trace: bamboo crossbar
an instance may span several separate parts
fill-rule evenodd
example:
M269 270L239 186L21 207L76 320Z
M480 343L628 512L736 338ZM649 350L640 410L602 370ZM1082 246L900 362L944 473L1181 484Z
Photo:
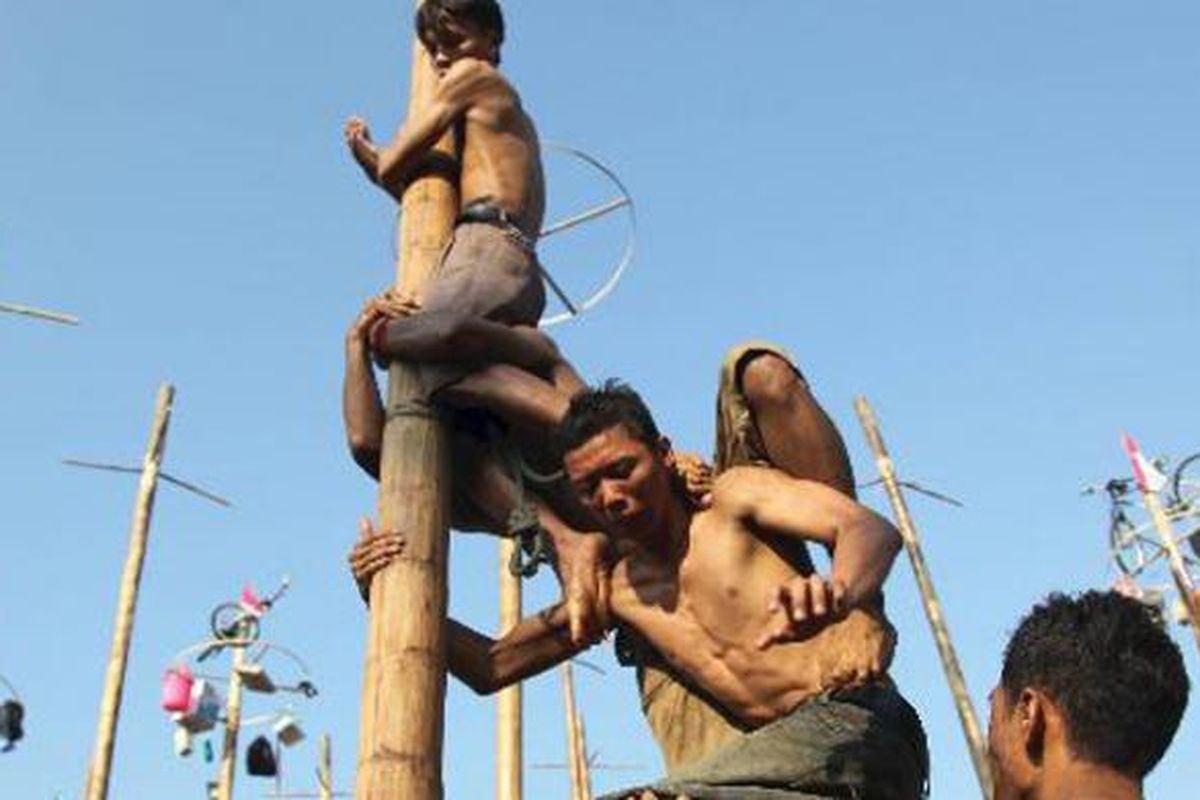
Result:
M0 312L15 314L57 323L74 326L79 324L79 318L73 315L60 312L46 310L18 304L0 303Z

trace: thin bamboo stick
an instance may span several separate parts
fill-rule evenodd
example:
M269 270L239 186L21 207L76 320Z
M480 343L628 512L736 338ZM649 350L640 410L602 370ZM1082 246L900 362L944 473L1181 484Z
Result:
M931 574L924 558L917 530L909 512L873 410L865 397L859 396L855 402L855 408L870 447L873 453L909 557L928 621L936 643L946 678L954 700L983 797L991 798L993 784L981 728L969 695L963 673L952 642L949 629L934 587Z
M154 418L143 462L142 472L132 518L129 546L120 587L105 686L100 707L96 745L88 771L85 797L89 800L107 800L114 746L138 596L147 546L154 499L163 456L174 395L174 386L164 383L158 389Z
M379 515L383 529L402 531L408 540L403 555L373 577L362 697L356 794L357 800L439 800L443 794L441 769L444 719L449 479L449 449L446 429L424 397L416 368L395 362L389 369L388 405L382 445ZM431 175L412 182L405 191L400 218L398 280L402 293L419 290L431 274L452 231L458 207L456 186L444 177ZM428 104L437 79L424 49L414 41L409 115ZM438 146L450 153L450 136Z
M0 303L0 312L10 313L73 326L79 324L79 319L73 315L61 312L46 310L18 304Z
M321 736L320 744L318 774L319 794L320 800L332 800L333 793L331 738L328 733Z
M522 740L522 688L519 682L500 691L497 696L497 765L496 794L497 800L521 800L523 763ZM520 621L522 610L522 589L520 577L512 574L509 565L518 544L514 538L503 538L499 540L500 585L500 609L499 632L502 637Z
M1192 631L1197 647L1200 652L1200 613L1194 587L1187 572L1175 538L1174 529L1156 491L1151 487L1142 463L1144 459L1135 440L1126 434L1122 438L1122 444L1133 466L1137 485L1145 507L1151 518L1167 553L1172 576L1186 612L1188 624Z
M568 748L568 763L571 782L571 800L592 800L589 769L587 763L586 744L582 720L577 708L573 677L573 669L570 660L562 664L565 717Z
M223 743L218 782L218 800L233 800L237 753L237 743L241 720L243 685L240 668L245 664L245 645L233 646L232 666L228 686Z

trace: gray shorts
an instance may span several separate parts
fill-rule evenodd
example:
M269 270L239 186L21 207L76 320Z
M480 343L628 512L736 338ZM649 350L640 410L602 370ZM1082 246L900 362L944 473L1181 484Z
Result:
M885 685L835 691L804 702L787 716L736 739L697 762L675 772L660 783L606 795L600 800L621 800L647 789L669 796L685 795L693 800L918 800L927 796L928 754L925 735L917 713L896 690Z

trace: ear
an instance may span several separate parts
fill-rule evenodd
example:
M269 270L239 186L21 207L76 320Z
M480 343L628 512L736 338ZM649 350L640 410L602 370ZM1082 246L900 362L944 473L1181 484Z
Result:
M1015 712L1017 716L1024 751L1031 765L1037 768L1041 767L1045 756L1047 719L1051 702L1047 696L1037 689L1024 688L1017 701Z
M674 467L676 459L671 442L667 436L660 436L654 450L655 454L661 458L667 466Z

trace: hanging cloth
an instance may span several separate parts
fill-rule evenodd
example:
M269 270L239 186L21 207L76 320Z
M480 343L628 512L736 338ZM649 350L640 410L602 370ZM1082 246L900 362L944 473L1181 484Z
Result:
M246 767L249 775L260 777L275 777L278 772L276 756L269 740L263 736L259 736L252 741L247 750Z

